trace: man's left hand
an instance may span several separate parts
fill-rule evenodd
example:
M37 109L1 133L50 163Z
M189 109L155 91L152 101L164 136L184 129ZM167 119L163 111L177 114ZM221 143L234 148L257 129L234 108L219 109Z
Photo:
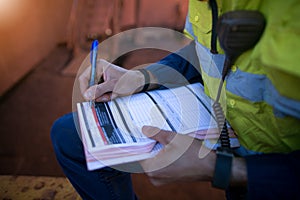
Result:
M198 140L186 135L178 134L174 132L169 131L161 130L155 127L148 126L144 126L142 130L145 135L155 140L164 145L164 148L153 158L145 160L140 162L145 172L149 177L152 184L157 185L161 185L176 181L211 181L214 171L216 157L215 153L206 148L202 145L202 141Z

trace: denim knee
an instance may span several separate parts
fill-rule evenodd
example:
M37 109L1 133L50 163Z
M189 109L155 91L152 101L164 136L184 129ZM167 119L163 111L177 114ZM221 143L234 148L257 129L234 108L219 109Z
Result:
M76 149L77 153L79 152L77 151L82 151L82 144L78 134L77 131L73 118L73 114L69 113L61 117L54 122L51 129L51 139L54 150L56 154L74 154Z

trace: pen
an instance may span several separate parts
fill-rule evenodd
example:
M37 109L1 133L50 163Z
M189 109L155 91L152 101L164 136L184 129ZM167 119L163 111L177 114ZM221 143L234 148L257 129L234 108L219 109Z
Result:
M91 47L91 51L90 55L91 61L91 74L90 78L89 87L93 86L95 84L96 70L97 55L98 49L98 41L96 40L94 40ZM92 106L94 102L93 100L90 100L90 106Z

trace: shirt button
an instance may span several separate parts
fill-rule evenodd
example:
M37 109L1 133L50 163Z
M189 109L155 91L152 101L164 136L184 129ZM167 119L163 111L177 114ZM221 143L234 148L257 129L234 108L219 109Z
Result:
M197 22L199 21L199 16L197 14L194 18L194 21Z
M234 64L231 69L232 72L236 72L237 68L236 64L235 66Z
M229 101L230 106L233 107L236 105L236 101L232 99Z

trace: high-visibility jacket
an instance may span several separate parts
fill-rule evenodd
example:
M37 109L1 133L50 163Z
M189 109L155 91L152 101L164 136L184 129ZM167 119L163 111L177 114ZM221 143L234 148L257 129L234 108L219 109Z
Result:
M268 153L269 152L289 152L300 148L300 19L300 3L296 0L283 1L281 0L253 0L249 1L233 0L217 0L219 14L235 10L258 10L266 17L266 26L263 34L261 38L254 48L242 54L236 61L226 78L225 84L221 102L224 110L226 111L226 118L238 136L240 143L249 150ZM218 50L219 54L210 54L210 48L211 32L212 28L211 11L207 1L190 0L188 16L186 22L185 29L185 33L196 41L196 49L201 68L202 77L204 81L206 93L215 99L219 85L221 73L225 57L219 45Z

